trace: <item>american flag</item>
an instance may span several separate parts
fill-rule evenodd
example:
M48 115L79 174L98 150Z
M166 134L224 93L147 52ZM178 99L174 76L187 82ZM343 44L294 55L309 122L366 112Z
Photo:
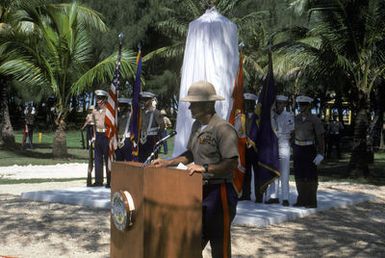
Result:
M106 106L106 115L105 119L106 131L106 135L109 141L108 158L108 170L111 171L111 164L115 157L115 151L117 148L117 128L118 122L117 113L118 104L117 100L118 98L117 93L117 89L119 89L120 81L121 52L122 46L122 42L120 41L118 56L117 62L116 62L114 74L111 86L108 92L108 100Z

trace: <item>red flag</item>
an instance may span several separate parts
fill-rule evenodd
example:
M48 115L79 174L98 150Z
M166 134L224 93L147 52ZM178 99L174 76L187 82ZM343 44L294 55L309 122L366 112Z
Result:
M243 181L245 172L245 162L246 140L246 129L245 120L244 101L243 90L244 92L243 83L243 57L242 52L240 54L239 69L233 92L233 101L234 99L232 110L230 114L229 122L234 126L238 133L238 148L239 154L238 167L233 172L233 184L238 196L241 196L242 192Z

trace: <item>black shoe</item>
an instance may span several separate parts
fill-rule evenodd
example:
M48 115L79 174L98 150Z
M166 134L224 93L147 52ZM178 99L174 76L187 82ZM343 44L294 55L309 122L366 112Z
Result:
M93 187L97 187L102 186L104 185L101 183L94 183L89 186Z
M245 200L251 200L250 197L245 196L241 196L239 199L240 201Z
M306 205L305 208L317 208L317 204L312 204L310 205Z
M110 184L106 184L105 187L106 188L111 188Z
M277 198L270 198L269 200L265 201L265 204L278 204L279 203L279 199Z
M301 203L296 203L292 206L295 207L304 207L305 205Z
M287 200L283 200L282 205L285 206L289 206L289 201Z

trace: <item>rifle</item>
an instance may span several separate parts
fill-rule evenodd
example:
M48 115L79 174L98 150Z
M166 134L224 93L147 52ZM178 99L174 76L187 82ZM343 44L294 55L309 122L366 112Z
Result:
M92 174L94 163L94 141L90 140L89 143L89 156L88 165L87 182L87 186L91 186L92 184Z
M81 139L82 149L85 149L85 145L84 134L84 130L82 129L80 130L81 134Z
M92 173L94 165L94 148L96 133L96 119L94 115L95 114L92 114L93 122L93 130L91 139L89 142L89 156L88 165L87 182L87 186L91 186L92 184Z

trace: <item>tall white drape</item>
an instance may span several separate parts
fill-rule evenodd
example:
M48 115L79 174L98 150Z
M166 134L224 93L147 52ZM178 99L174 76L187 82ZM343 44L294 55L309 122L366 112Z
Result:
M224 97L225 101L217 101L216 106L216 111L220 117L227 119L230 113L232 106L232 94L239 62L237 26L221 14L214 8L210 8L202 16L190 23L187 38L184 55L179 99L187 95L188 88L194 82L201 80L205 80L213 84L216 90L217 94ZM186 150L188 139L193 121L189 108L189 103L183 102L179 102L176 125L177 134L175 139L173 156L177 156Z

